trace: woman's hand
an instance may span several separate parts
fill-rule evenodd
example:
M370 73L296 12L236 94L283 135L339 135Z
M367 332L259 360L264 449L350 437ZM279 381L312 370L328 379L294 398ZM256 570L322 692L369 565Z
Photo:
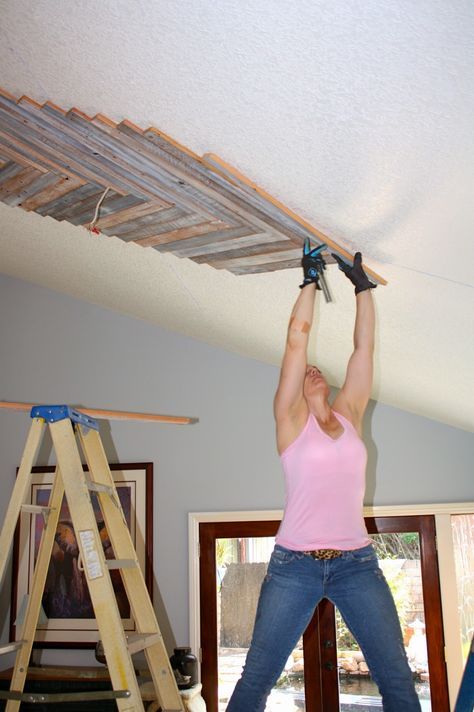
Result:
M356 252L352 266L348 264L337 255L333 253L332 254L338 264L339 268L355 286L355 294L357 294L368 289L376 288L377 285L373 283L369 280L362 267L362 257L361 252Z
M300 285L300 289L312 283L316 283L316 289L320 290L319 279L320 275L326 267L325 262L321 254L322 251L328 246L324 243L311 250L310 247L310 242L308 238L306 238L304 244L302 261L302 265L304 276L304 282Z

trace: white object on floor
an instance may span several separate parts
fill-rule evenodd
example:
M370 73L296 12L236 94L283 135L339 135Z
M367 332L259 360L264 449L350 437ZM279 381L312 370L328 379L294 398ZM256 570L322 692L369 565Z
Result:
M201 695L202 683L198 683L191 688L184 690L178 690L183 701L186 712L206 712L206 705L204 700ZM150 681L140 685L140 689L143 701L151 701L151 704L147 708L147 712L157 712L160 708L158 703L155 699L155 689L152 681Z

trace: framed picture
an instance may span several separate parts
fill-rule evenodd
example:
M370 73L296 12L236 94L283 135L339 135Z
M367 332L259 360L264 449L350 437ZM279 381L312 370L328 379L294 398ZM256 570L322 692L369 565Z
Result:
M78 566L78 548L67 502L64 497L62 505L41 605L46 616L41 614L36 633L34 647L66 648L93 648L100 638L84 574ZM118 494L151 599L153 594L153 463L109 464L116 485ZM10 641L18 640L21 632L15 622L18 616L20 621L26 593L29 594L44 523L42 515L22 512L15 534L13 553L13 577L10 628ZM55 467L33 467L33 475L27 504L47 506L52 486ZM135 626L119 570L111 569L110 573L125 632L135 632ZM92 491L91 497L106 558L115 558L108 537L97 497Z

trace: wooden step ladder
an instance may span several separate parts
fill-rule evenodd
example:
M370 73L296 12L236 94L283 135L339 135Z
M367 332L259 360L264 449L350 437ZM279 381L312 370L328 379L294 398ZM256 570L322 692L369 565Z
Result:
M24 504L31 484L33 465L46 428L50 431L57 460L56 471L47 509L39 507L46 519L19 641L8 645L1 652L15 651L15 663L9 692L0 693L7 701L5 712L13 712L19 709L21 701L32 701L32 694L23 692L36 629L63 496L65 494L76 535L81 560L104 650L113 690L108 693L81 693L81 698L104 699L104 694L115 699L119 712L143 712L144 708L131 655L140 650L144 651L160 707L165 712L184 712L183 704L134 547L100 437L97 420L66 405L34 406L31 411L32 424L27 439L16 481L0 537L0 582L4 574L16 525L22 509L34 513L35 507ZM108 568L119 568L136 626L136 635L126 638ZM116 560L112 561L105 558L91 499L91 491L97 496ZM77 692L59 696L64 703L77 697ZM84 473L80 453L79 443L90 471ZM58 696L41 694L50 701L59 701Z

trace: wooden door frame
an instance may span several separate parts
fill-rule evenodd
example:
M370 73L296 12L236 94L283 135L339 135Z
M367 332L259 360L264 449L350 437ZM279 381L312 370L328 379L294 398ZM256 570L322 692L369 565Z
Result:
M433 712L449 712L449 703L446 666L444 658L444 642L438 564L437 560L435 520L433 515L398 516L395 521L394 515L386 517L367 517L366 521L369 533L389 533L405 531L417 531L420 537L420 553L427 638L431 701ZM218 703L216 699L218 658L217 653L217 588L215 558L215 539L220 538L274 536L280 523L278 519L201 522L199 526L200 558L200 579L200 601L207 601L205 613L201 617L201 635L203 696L207 701L208 712L217 712ZM318 608L304 635L306 664L317 673L305 677L306 706L307 712L334 712L339 709L337 654L335 644L334 613L333 605L325 600ZM323 640L329 645L324 647Z

